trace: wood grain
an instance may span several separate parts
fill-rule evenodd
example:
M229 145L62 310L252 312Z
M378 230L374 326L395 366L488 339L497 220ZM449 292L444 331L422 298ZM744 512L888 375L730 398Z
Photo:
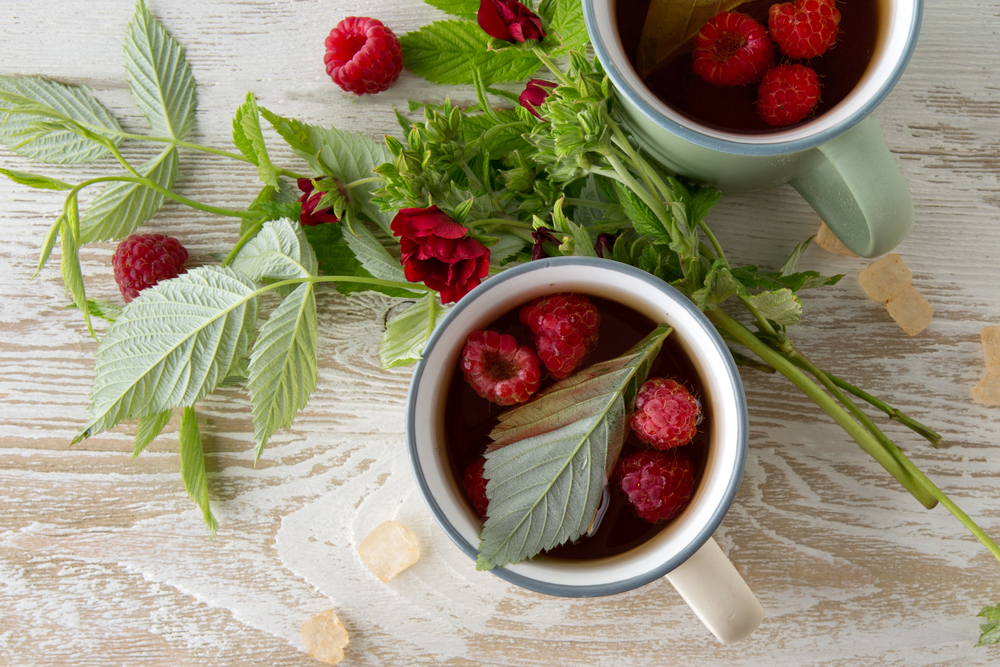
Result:
M334 608L352 635L344 665L555 665L928 666L998 664L998 649L975 649L978 610L1000 600L996 562L945 510L926 511L781 377L746 371L753 434L744 485L716 537L760 598L768 615L755 636L733 648L718 645L664 580L625 594L590 600L563 600L529 593L481 572L436 528L411 479L403 443L404 405L410 370L381 371L376 348L390 298L320 296L320 387L292 429L278 433L255 467L249 405L241 390L224 390L201 407L213 509L222 527L212 540L180 483L175 419L142 456L131 461L131 426L67 447L84 420L96 344L66 300L56 262L34 276L40 242L62 204L59 194L0 182L0 652L3 665L315 665L302 649L298 625L320 609ZM805 321L794 337L816 361L940 430L947 443L936 451L894 423L885 429L928 474L992 535L1000 537L1000 412L973 404L968 393L982 371L979 327L1000 322L997 273L1000 268L1000 140L996 1L946 0L926 5L921 39L907 72L875 114L910 186L917 211L916 231L898 248L936 312L930 328L911 340L858 287L856 274L868 261L807 250L802 266L846 276L837 286L807 295ZM262 104L280 114L379 136L398 132L392 107L405 108L406 99L471 101L470 90L429 85L407 72L392 89L372 99L347 96L329 82L321 66L324 33L345 15L376 15L401 34L442 16L416 0L380 4L309 0L149 0L149 7L183 45L200 88L195 141L228 149L232 113L252 89ZM5 0L1 9L0 74L44 74L63 82L89 85L129 130L146 131L130 99L122 70L121 36L134 8L131 0ZM776 269L793 246L815 232L816 217L794 191L785 187L765 193L725 197L709 220L735 261ZM245 206L256 193L253 169L183 150L181 193L216 206ZM420 541L422 560L388 584L379 583L356 557L355 546L371 528L391 517L411 526ZM200 265L236 241L236 223L168 203L147 229L179 236ZM88 294L118 301L109 263L112 245L99 243L82 252ZM40 171L70 181L117 171L112 161L81 167L37 166L4 151L4 168ZM296 166L295 158L270 136L275 162ZM126 144L130 159L153 155L149 146Z

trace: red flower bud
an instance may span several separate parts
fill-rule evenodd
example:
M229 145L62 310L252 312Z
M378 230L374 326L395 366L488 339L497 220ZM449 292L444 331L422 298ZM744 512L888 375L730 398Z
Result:
M538 118L544 120L541 115L537 112L536 108L542 105L550 94L550 90L555 88L557 84L549 81L537 79L530 79L524 90L518 98L520 105L527 109Z
M545 35L541 20L536 14L516 0L480 0L480 6L477 16L480 27L489 35L500 40L523 43L529 40L541 40Z
M339 221L331 208L325 208L317 211L315 207L323 197L324 192L314 189L311 179L297 179L297 186L304 194L297 200L303 204L299 220L303 226L315 226L324 223L335 223Z
M400 237L401 261L407 281L421 282L440 293L442 303L455 302L475 287L486 277L489 266L489 250L475 238L467 236L468 230L435 206L426 209L412 208L399 210L390 225L394 236Z

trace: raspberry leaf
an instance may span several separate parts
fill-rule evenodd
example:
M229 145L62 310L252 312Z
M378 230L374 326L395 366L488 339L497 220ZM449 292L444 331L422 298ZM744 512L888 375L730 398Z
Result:
M64 215L61 219L59 237L61 241L61 270L66 292L75 306L83 312L86 325L91 336L96 338L93 330L89 312L79 257L80 239L79 217L76 197L71 195L67 200Z
M318 274L318 263L314 250L307 240L301 226L287 218L265 222L258 234L243 247L233 260L230 267L254 281L259 281L265 278L276 280L310 277Z
M77 122L119 144L121 129L117 121L103 105L90 95L87 88L61 84L35 77L0 76L0 116L4 117L0 125L0 142L14 153L39 161L64 164L91 162L109 154L107 147L83 137L68 124L65 119Z
M193 127L196 102L195 83L190 67L186 61L184 48L173 39L146 7L143 0L139 0L133 17L126 29L125 49L125 67L129 88L137 105L157 135L181 140L188 135Z
M982 633L976 647L987 646L1000 643L1000 605L991 607L987 606L982 609L977 616L984 618L988 621L980 626Z
M556 55L560 55L575 51L579 51L585 47L589 40L583 16L582 3L577 0L555 0L556 5L553 19L550 25L550 32L557 34L560 41L559 46L552 52ZM551 34L546 40L552 39Z
M317 358L317 318L314 283L304 283L297 286L272 313L261 329L250 356L248 386L252 407L252 415L257 446L255 460L259 459L270 438L278 428L290 426L297 412L305 406L316 386L318 369Z
M380 365L385 369L409 365L422 358L421 352L427 340L442 316L447 312L448 308L439 304L433 292L428 292L425 296L405 310L402 314L389 319L379 350Z
M448 14L473 21L477 19L478 10L480 5L480 0L425 0L427 4L439 9Z
M327 275L373 277L362 265L343 237L351 232L345 231L342 225L323 224L302 229L316 253L320 274ZM397 288L377 286L363 283L337 283L336 288L343 295L366 291L376 291L390 296L412 298L412 291Z
M61 180L41 175L13 170L4 169L0 168L0 174L3 174L16 183L39 189L57 190L61 191L70 190L73 186Z
M732 10L748 0L652 0L644 22L637 55L638 64L637 68L640 76L645 76L683 47L694 37L705 22L720 12Z
M403 50L405 66L415 73L433 82L443 84L474 84L474 71L479 70L484 86L499 82L519 81L529 76L539 68L539 61L530 49L514 47L493 51L488 50L490 38L476 23L469 21L444 20L435 22L400 37Z
M276 188L280 186L278 169L273 166L268 155L261 128L258 108L253 92L248 92L245 102L237 111L233 120L233 139L234 143L249 161L258 167L258 173L262 182Z
M621 357L592 366L556 384L526 404L504 413L491 435L497 448L487 454L485 473L489 503L488 518L482 530L476 569L489 569L521 561L585 534L601 501L605 480L610 475L627 433L626 414L671 328L663 324Z
M226 267L202 266L142 291L123 311L121 316L110 326L97 351L88 421L73 442L110 429L123 420L139 418L177 407L192 405L209 393L236 367L245 353L257 316L257 293L249 280Z
M803 308L801 300L788 288L779 290L766 292L751 296L747 300L763 317L779 325L798 324Z
M375 236L364 223L358 223L353 226L353 234L349 231L345 232L344 237L348 246L354 254L364 269L373 277L403 283L407 282L398 256L392 256L386 248ZM398 241L389 237L389 241L398 253L399 246Z
M138 420L133 447L133 459L143 452L146 447L161 433L163 428L169 421L172 415L171 409L142 417Z
M210 529L213 536L219 525L210 511L209 503L206 468L197 415L193 407L185 407L182 414L179 436L182 478L186 491L202 511L204 521Z
M83 244L101 241L124 238L136 230L159 210L165 200L163 195L143 185L118 181L107 186L95 197L86 210L81 221L81 240ZM178 176L178 157L176 148L170 145L154 159L137 168L140 173L164 188L171 190Z

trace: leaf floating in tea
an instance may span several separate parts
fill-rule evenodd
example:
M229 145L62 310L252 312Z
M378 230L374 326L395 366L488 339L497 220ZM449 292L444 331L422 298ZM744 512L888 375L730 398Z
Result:
M729 11L745 3L748 0L652 0L649 6L639 42L637 57L637 68L640 76L645 77L673 56L682 52L682 47L686 47L705 22L720 12Z
M624 355L588 368L556 384L530 402L506 412L490 436L495 440L485 466L489 501L488 518L482 530L477 569L489 569L521 561L583 535L590 526L602 498L604 482L616 462L627 433L626 414L671 328L663 323Z

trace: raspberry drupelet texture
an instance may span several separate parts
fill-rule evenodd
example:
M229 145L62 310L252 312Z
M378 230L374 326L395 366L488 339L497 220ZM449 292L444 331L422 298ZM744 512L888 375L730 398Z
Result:
M653 523L672 518L686 508L690 500L694 483L694 466L686 457L655 451L641 451L618 461L614 473L615 478L620 480L621 488L637 511L640 517Z
M630 419L630 425L640 439L658 449L665 450L684 445L690 442L697 432L697 427L701 419L701 405L683 385L670 378L653 378L645 382L636 396L635 410Z
M399 77L403 62L401 44L393 32L377 19L362 17L347 17L332 29L325 41L326 51L324 59L328 76L344 90L358 95L378 93L385 90Z
M704 80L719 86L732 86L743 85L757 82L774 60L774 47L763 26L747 15L736 12L721 12L705 23L694 38L693 71Z
M600 325L600 315L595 306L585 297L575 294L563 293L538 298L522 308L519 314L520 321L531 330L535 337L535 342L539 357L549 372L557 379L564 379L573 373L597 344Z
M116 282L126 303L130 302L140 291L185 272L184 265L188 258L188 253L177 239L157 234L137 234L128 237L119 243L112 257L112 265Z
M758 88L757 111L763 120L773 126L783 126L793 124L807 117L820 101L821 86L818 76L811 68L798 64L777 66L769 70L764 76Z
M489 502L486 492L487 482L484 477L484 468L486 461L485 457L480 457L467 466L464 472L462 483L468 498L472 504L478 516L482 519L486 519Z
M499 405L511 405L525 402L537 391L541 376L538 357L528 346L519 346L514 336L489 330L473 331L467 338L461 357L461 366L465 380L481 397Z
M794 59L808 59L822 55L836 42L841 15L835 4L835 0L795 0L794 4L790 2L772 5L769 10L768 24L771 37L784 55Z

